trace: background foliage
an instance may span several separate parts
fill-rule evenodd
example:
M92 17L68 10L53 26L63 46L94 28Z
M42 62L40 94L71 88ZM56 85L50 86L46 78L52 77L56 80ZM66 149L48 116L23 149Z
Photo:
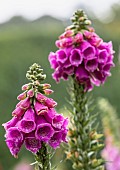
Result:
M48 60L48 55L50 51L54 51L57 49L54 43L57 38L64 30L65 26L69 24L69 21L65 21L63 22L49 16L45 16L41 18L34 21L28 21L21 17L16 17L12 18L9 22L0 25L0 117L0 124L7 121L11 118L11 113L14 108L17 101L16 97L21 91L21 86L27 82L25 75L28 68L31 65L35 62L39 63L42 67L47 75L47 82L52 83L52 88L55 92L52 96L59 104L57 108L58 109L62 108L67 103L65 98L68 98L67 91L65 87L67 87L68 82L63 82L57 85L51 76L53 71L50 67ZM114 19L108 23L103 23L96 19L91 15L92 20L97 33L106 41L113 40L114 50L116 51L115 55L115 59L116 67L112 69L112 77L108 78L106 84L101 87L95 87L92 93L95 101L97 97L101 96L109 99L110 102L117 108L117 112L120 113L120 103L119 105L120 97L119 89L120 85L120 75L119 66L120 62L118 56L119 51L120 33L120 6L118 5L112 7L115 15ZM4 129L0 125L0 170L9 170L13 170L14 165L22 159L29 159L29 161L33 161L30 153L24 150L20 153L19 158L17 161L10 154L8 150L4 141ZM69 164L67 161L67 165L65 164L64 170L71 169ZM63 157L63 152L57 152L58 157Z

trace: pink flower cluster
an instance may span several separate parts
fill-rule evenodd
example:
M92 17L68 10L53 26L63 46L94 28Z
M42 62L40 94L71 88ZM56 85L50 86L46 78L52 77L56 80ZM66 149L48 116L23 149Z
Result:
M114 52L112 48L112 42L107 42L109 43L103 42L103 40L92 30L94 29L90 28L90 31L85 30L83 33L79 32L75 35L74 31L69 29L65 31L61 36L60 34L59 40L56 41L56 46L60 49L54 53L52 51L49 55L49 61L51 65L51 67L55 70L53 74L53 78L58 82L59 82L61 78L65 80L67 80L69 76L75 75L75 76L79 83L84 85L85 91L89 91L92 90L94 85L99 86L104 83L107 77L110 76L110 68L114 66L113 59L113 54Z
M106 146L102 152L102 155L106 162L106 170L120 170L120 149L117 147L112 143L108 141L110 139L107 139Z
M16 98L21 101L17 104L15 109L12 113L13 117L10 121L3 124L4 127L6 131L6 143L12 155L16 157L21 148L22 145L25 144L26 149L34 153L38 153L37 152L41 147L43 142L47 143L48 144L55 149L59 146L61 142L67 142L66 136L68 131L67 127L68 123L68 119L63 117L62 115L57 113L54 108L57 104L52 98L49 98L43 95L42 93L38 92L34 92L34 89L31 89L27 90L28 86L29 85L25 85L22 89L26 91L21 94ZM46 89L45 88L44 93L51 93L51 89Z

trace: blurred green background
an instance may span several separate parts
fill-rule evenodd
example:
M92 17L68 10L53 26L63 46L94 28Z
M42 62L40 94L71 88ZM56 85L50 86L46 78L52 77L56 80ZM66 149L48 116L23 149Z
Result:
M53 71L50 67L48 60L48 56L49 52L57 50L55 46L55 41L58 37L64 30L65 26L70 24L70 20L65 20L64 22L49 16L44 16L34 21L29 21L21 17L14 17L9 21L3 24L0 24L0 117L0 124L1 124L7 121L11 118L11 114L17 102L16 96L21 92L21 86L27 82L25 75L28 68L31 65L35 62L39 63L42 67L47 76L46 81L52 85L52 89L56 92L52 96L59 104L57 108L58 110L62 108L66 105L66 98L70 98L67 92L68 82L61 81L61 84L56 84L51 75ZM120 113L120 76L120 56L119 52L120 38L120 5L115 5L111 8L114 12L114 18L109 22L103 23L97 19L95 17L90 11L88 13L97 32L105 41L113 41L114 50L116 51L114 60L116 64L116 67L112 69L112 76L108 78L106 84L100 87L95 87L91 93L93 94L93 98L95 99L101 96L109 99L112 104L116 108L118 113ZM12 157L4 141L4 129L0 125L0 170L13 170L15 165L20 161L25 160L30 162L34 161L30 153L23 148L19 155L19 157L17 160ZM70 170L70 164L71 163L67 162L64 165L64 169L61 164L58 169ZM57 157L61 159L63 158L63 151L57 151L56 162L58 163Z

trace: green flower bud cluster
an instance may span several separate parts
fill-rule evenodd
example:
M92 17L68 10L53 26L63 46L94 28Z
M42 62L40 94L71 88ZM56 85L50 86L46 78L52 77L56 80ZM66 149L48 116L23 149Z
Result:
M44 80L45 80L46 76L47 75L43 74L43 69L41 69L41 68L38 64L34 63L29 69L29 71L27 71L26 77L28 78L26 79L33 81L31 82L38 81L39 83Z
M72 24L73 22L72 29L73 29L77 32L83 30L88 30L88 26L92 25L91 24L91 22L87 17L87 16L84 12L83 10L77 10L73 15L71 18Z

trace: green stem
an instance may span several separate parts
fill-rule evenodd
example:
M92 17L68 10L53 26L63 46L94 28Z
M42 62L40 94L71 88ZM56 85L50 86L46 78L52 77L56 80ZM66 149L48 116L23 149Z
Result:
M38 151L40 152L37 152L36 156L35 154L35 159L37 163L36 162L35 169L36 170L51 170L50 157L49 153L48 152L47 146L43 143L42 144L42 148Z
M93 117L89 114L88 101L87 93L83 91L85 90L84 89L83 85L79 84L75 78L73 76L73 94L72 98L73 114L71 124L72 122L72 126L70 129L70 133L69 138L70 136L69 149L69 153L68 151L70 158L68 159L71 159L73 163L73 168L77 170L91 170L96 169L94 170L99 170L103 169L103 166L100 166L103 164L103 160L98 158L98 154L101 149L104 146L101 144L99 144L98 140L101 136L96 133L95 127L93 130L92 127Z
M91 129L91 127L89 126L86 127L86 129L84 123L89 121L89 115L88 108L87 104L86 95L83 89L83 86L77 83L75 79L73 80L74 90L74 107L75 113L74 118L74 122L76 126L76 130L78 135L77 138L78 142L80 139L81 145L81 150L80 154L82 158L82 162L83 168L84 170L88 170L89 168L89 158L87 152L87 151L89 147L89 136ZM79 143L78 144L79 146Z

